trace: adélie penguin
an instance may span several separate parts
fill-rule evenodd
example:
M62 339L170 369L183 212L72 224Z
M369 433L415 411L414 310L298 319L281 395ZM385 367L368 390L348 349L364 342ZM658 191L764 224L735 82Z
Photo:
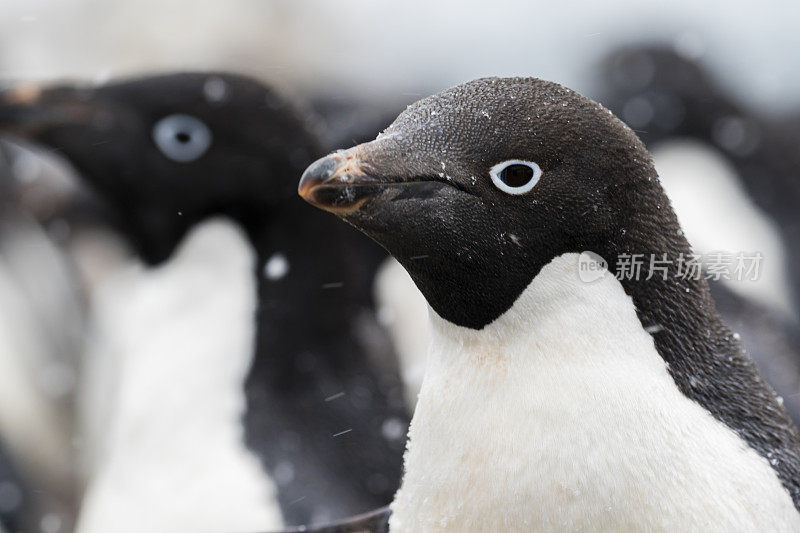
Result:
M557 84L531 78L485 78L461 85L413 104L374 141L321 158L304 172L298 191L307 201L344 219L384 246L408 271L430 305L431 338L427 370L409 432L402 484L392 503L391 531L573 530L642 530L797 531L800 525L800 437L771 390L715 310L705 279L678 275L678 257L691 251L655 173L649 154L634 133L605 108ZM627 253L667 255L665 276L614 276Z
M259 459L276 491L284 524L322 523L387 504L399 483L407 418L394 356L372 308L370 276L386 254L354 230L330 223L326 215L306 205L295 193L297 176L312 159L324 152L298 111L266 86L244 77L217 73L189 73L138 78L97 87L64 87L41 91L20 105L0 106L1 124L60 151L119 216L117 224L143 258L153 265L170 258L181 239L200 222L215 214L228 217L240 225L256 256L251 273L257 291L254 334L243 354L231 352L231 369L200 363L188 366L164 393L175 394L180 383L191 382L206 387L239 366L243 357L249 369L239 392L246 399L246 411L231 423L241 424L247 446ZM138 461L155 441L172 438L168 423L150 427L136 408L131 428L147 428L148 441L138 450L126 439L127 448ZM202 458L205 440L187 446L187 464L171 465L202 478L204 469L189 466L215 463L213 449ZM187 256L208 254L211 238L191 241ZM137 372L144 385L161 370L157 366ZM160 278L182 279L170 263ZM169 353L145 355L151 361L173 361ZM220 394L215 390L197 395L200 403ZM203 418L201 404L196 414L184 411L181 416ZM236 241L229 229L214 234ZM210 327L196 332L195 338L214 333ZM152 391L143 387L138 396L153 398ZM170 327L158 324L158 332L167 336ZM127 503L131 512L130 498L117 498L114 504ZM187 487L179 496L189 498L195 493ZM236 272L246 257L233 261ZM225 358L214 357L216 364L225 364ZM235 396L224 396L224 401L238 401ZM145 479L138 488L149 491Z

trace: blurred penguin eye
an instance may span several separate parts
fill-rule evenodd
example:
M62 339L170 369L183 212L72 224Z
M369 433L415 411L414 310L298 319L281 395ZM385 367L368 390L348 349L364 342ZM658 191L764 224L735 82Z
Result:
M212 143L212 135L210 129L201 121L193 116L182 114L173 114L160 119L153 127L152 137L159 150L168 158L174 161L184 163L192 162L204 155Z
M502 191L514 195L518 195L525 194L533 188L541 177L542 171L540 167L534 162L519 160L508 160L491 167L490 172L491 178L495 186Z

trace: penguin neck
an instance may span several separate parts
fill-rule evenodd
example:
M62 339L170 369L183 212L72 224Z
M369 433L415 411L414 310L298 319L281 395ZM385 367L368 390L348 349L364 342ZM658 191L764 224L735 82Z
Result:
M371 279L378 266L387 256L386 252L353 229L338 222L333 216L307 205L298 197L293 197L274 210L271 219L261 224L251 225L247 231L258 255L259 292L264 296L286 292L296 299L310 298L319 306L341 307L342 300L362 306L372 306ZM277 257L285 260L286 272L271 273L264 266ZM336 318L331 316L321 317L318 311L305 317L305 323L318 317L326 321ZM302 305L296 307L301 310L306 306Z
M618 280L608 274L591 284L578 279L578 254L567 252L545 265L507 312L480 331L457 326L432 313L429 364L410 431L403 483L393 504L392 529L402 531L512 529L524 523L526 529L543 530L568 523L571 529L627 529L626 525L653 523L654 517L669 529L694 529L710 520L730 524L800 524L800 517L768 461L743 443L740 436L680 391L654 345L653 339L642 327L633 304ZM762 499L770 510L751 512L745 503ZM659 473L654 479L640 474L655 467ZM730 509L716 501L735 502ZM699 511L686 513L700 501Z
M644 229L638 220L620 224L617 238L600 244L587 244L587 250L596 252L608 262L609 273L617 277L626 293L633 301L638 316L645 329L652 334L660 353L668 364L701 359L709 347L713 353L740 353L742 349L740 341L724 323L715 308L704 272L686 272L686 263L692 259L692 251L674 215L670 211L659 219L655 228Z
M657 353L680 392L701 406L717 420L735 432L770 464L797 506L800 507L800 437L774 392L764 381L743 349L739 339L717 314L706 280L701 277L681 275L680 256L687 258L692 251L665 199L662 195L664 212L646 217L636 214L632 220L621 219L614 240L603 234L597 240L580 243L580 249L596 252L608 262L607 281L614 281L631 300L640 327L651 337ZM510 339L523 339L523 346L542 346L542 336L532 333L540 330L534 323L548 319L528 286L520 295L508 311L480 330L459 328L455 337L453 325L432 313L433 330L440 339L448 339L461 346L478 345L482 353L503 353ZM640 275L616 281L613 275L621 270L624 257L639 253L644 260ZM666 253L666 276L658 272L647 280L650 256L662 261ZM572 255L573 268L578 266L577 254L566 254L557 258L538 272L531 285L556 263ZM431 353L433 360L457 354L458 350L442 350L440 354ZM557 282L572 286L569 275ZM576 335L572 328L565 328L560 334ZM511 350L520 357L531 350ZM642 205L640 200L631 199L629 205ZM616 325L610 322L605 327L613 332ZM554 308L555 316L566 316ZM641 224L642 219L656 222ZM601 306L594 312L604 313Z
M295 469L293 479L281 484L278 498L287 523L310 523L320 512L338 518L389 502L401 475L403 439L388 440L381 431L383 421L394 419L407 423L400 380L389 342L376 323L372 305L371 284L377 265L385 253L352 229L338 222L334 217L297 200L274 212L269 224L252 237L257 249L258 302L254 356L245 385L247 409L244 419L246 443L259 455L263 466L274 475L289 464ZM269 263L279 256L285 271L270 275ZM377 489L368 484L377 471L387 483Z
M386 255L381 249L351 228L341 224L332 216L309 206L298 198L286 201L284 206L274 212L274 218L250 234L257 252L256 274L258 286L258 333L256 357L272 360L268 378L278 384L296 374L296 355L307 351L326 354L326 365L346 373L366 364L353 347L359 343L357 326L373 306L372 280L379 264ZM284 264L278 272L271 271L270 264L276 260Z

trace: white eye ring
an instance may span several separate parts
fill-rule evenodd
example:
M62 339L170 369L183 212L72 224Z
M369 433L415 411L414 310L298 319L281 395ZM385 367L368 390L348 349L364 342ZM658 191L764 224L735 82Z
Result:
M200 120L192 116L184 114L172 114L161 119L153 126L152 137L157 147L166 157L176 162L185 163L197 160L208 150L212 141L212 135L210 129Z
M495 186L503 192L514 195L521 195L527 193L537 184L542 174L542 171L538 164L530 161L518 160L507 160L493 166L490 170L490 176ZM530 168L533 172L529 180L525 183L519 186L513 186L506 183L502 178L502 173L509 167L514 165L522 165Z

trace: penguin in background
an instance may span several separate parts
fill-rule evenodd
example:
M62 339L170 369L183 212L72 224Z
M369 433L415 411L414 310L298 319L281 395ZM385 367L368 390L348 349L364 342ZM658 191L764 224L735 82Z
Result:
M80 328L84 319L80 304L81 296L74 290L72 272L31 212L26 209L13 164L12 147L0 139L0 445L0 522L10 531L34 531L47 525L48 531L65 531L72 528L77 487L72 453L73 439L71 423L76 371L75 358L80 348Z
M72 524L70 510L64 507L62 502L55 500L52 493L44 491L38 483L24 472L4 442L0 439L0 533L25 533L33 531L46 531L50 532L71 531Z
M728 232L741 234L740 242L767 248L771 266L765 262L764 282L744 293L742 287L731 286L736 292L797 317L797 297L800 278L796 260L800 250L800 219L795 212L800 198L800 161L786 128L773 121L760 116L726 93L702 64L667 47L657 46L625 47L613 53L603 62L601 77L603 81L602 100L635 130L646 144L657 151L664 151L665 166L677 167L682 157L686 157L685 168L668 169L676 177L666 184L668 193L676 197L680 217L686 218L687 231L704 244L712 239L734 241L723 229L702 219L700 199L691 204L691 186L702 187L708 182L708 189L698 190L694 196L702 198L707 190L716 191L721 198L719 202L704 202L706 216L724 202L723 208L736 209L744 223ZM691 170L699 165L706 179ZM681 181L681 171L689 174ZM710 216L723 216L714 210Z
M556 84L532 78L484 78L460 85L411 105L377 140L323 157L305 171L298 188L303 199L345 220L384 246L406 268L430 305L431 338L426 375L410 428L403 481L391 507L390 531L575 530L677 530L796 531L800 526L800 436L774 392L767 386L735 335L716 312L705 278L679 275L678 256L691 251L643 143L622 121L598 104ZM625 253L668 254L665 276L614 277Z
M201 363L175 368L158 383L159 367L139 367L135 373L151 390L137 406L132 383L119 383L110 401L98 390L86 405L127 406L132 416L128 431L146 423L146 400L154 404L153 391L165 391L198 372L199 387L225 377L238 388L219 400L227 406L226 443L242 472L254 472L264 479L251 480L254 494L265 495L258 519L238 526L252 529L326 522L387 504L399 483L404 435L408 420L391 345L375 318L370 281L386 253L354 231L334 224L295 196L296 177L312 158L322 153L319 142L296 110L264 85L240 76L210 72L155 76L117 82L96 88L62 87L45 90L21 105L12 90L0 96L0 126L60 151L117 216L117 226L148 264L164 264L130 306L157 312L153 296L166 280L226 281L220 273L182 276L172 263L195 264L185 257L217 257L223 265L228 244L233 247L228 267L241 274L245 270L252 286L251 337L244 328L228 337L233 345L227 369ZM99 511L83 510L79 526L83 531L102 530L106 519L141 512L130 497L147 493L147 479L139 479L131 494L120 494L100 506L101 492L89 487L86 502ZM110 487L117 467L147 458L144 449L159 450L154 444L174 433L162 416L158 430L140 450L130 448L117 458L103 444L93 477L102 470ZM161 361L168 372L171 353L154 353L159 349L178 351L182 345L171 342L166 324L150 321L158 333L150 346L142 341L144 356L131 353L123 359ZM183 481L195 486L219 454L215 452L188 454ZM225 316L200 322L214 334L225 324ZM227 216L239 229L212 220L210 231L203 222L213 216ZM195 505L171 505L183 519L197 510ZM240 318L248 317L247 301L232 304ZM199 299L204 295L187 282L181 292ZM206 512L183 524L210 524ZM127 430L118 426L106 428L114 441ZM250 453L259 459L264 471L248 467ZM184 311L192 306L185 297L175 297ZM267 524L277 508L282 520ZM235 292L246 299L246 282ZM326 250L326 262L318 262L319 252ZM200 441L185 445L203 451ZM237 486L235 478L217 486ZM131 528L142 524L132 515ZM241 496L230 490L228 501ZM265 502L272 492L278 502ZM182 342L191 342L186 329Z
M30 496L26 486L22 482L11 461L6 446L0 446L0 533L14 533L24 531L26 519L26 512L21 510ZM38 525L35 521L29 525Z
M760 253L763 258L757 280L711 280L710 285L721 315L741 333L744 345L772 386L779 392L796 423L800 418L800 324L798 318L796 257L800 248L800 222L795 207L800 201L800 160L792 146L791 119L782 123L758 115L729 95L700 62L665 46L630 46L614 52L601 64L602 101L633 128L653 153L661 179L696 252L710 258L718 251Z
M26 512L21 510L27 501L27 487L23 484L11 458L6 446L0 442L0 533L12 533L22 530ZM12 192L11 180L8 175L9 171L4 158L0 157L0 216L4 218L9 207L9 199Z

